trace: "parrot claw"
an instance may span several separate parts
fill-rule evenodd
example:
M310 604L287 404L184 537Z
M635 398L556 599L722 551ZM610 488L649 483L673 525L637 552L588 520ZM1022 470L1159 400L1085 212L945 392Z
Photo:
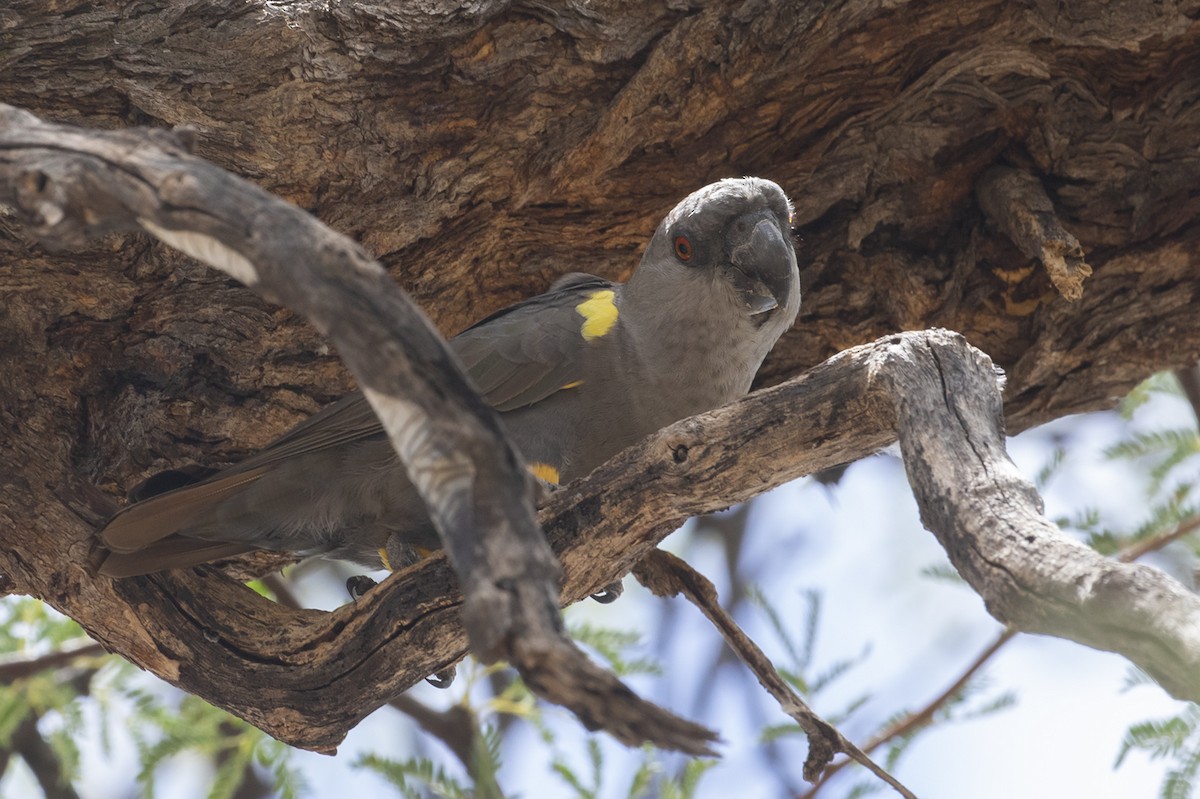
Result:
M619 580L606 586L600 591L591 595L591 598L601 604L609 604L616 601L623 594L623 583Z
M449 688L454 682L456 675L456 667L452 665L425 678L426 682L436 688L443 689Z
M366 594L369 590L375 587L378 583L370 577L365 575L356 575L347 579L346 583L346 587L352 599L356 601Z
M544 479L535 475L534 477L537 488L536 502L539 507L546 502L556 493L562 490L562 486Z

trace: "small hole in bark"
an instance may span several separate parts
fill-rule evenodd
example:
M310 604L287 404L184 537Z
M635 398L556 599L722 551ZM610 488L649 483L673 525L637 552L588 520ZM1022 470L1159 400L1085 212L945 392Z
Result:
M1030 536L1026 536L1026 542L1030 544L1034 543L1036 539L1036 537L1032 535L1028 535Z
M687 446L681 444L674 447L672 451L673 459L676 463L682 463L686 461L688 457L689 451Z
M889 344L893 345L897 345L903 342L901 336L894 336L889 340Z
M35 182L36 191L39 193L43 193L45 191L49 181L47 175L43 172L38 171Z

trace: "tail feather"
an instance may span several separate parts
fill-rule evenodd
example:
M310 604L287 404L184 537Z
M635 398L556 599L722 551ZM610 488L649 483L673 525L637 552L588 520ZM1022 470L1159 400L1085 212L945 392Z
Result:
M218 502L258 479L267 472L267 466L249 471L238 473L168 492L130 506L115 515L99 533L102 543L114 553L129 554L140 552L186 528L198 517ZM197 541L203 545L211 542Z
M252 551L255 547L243 542L221 542L172 536L157 541L138 551L125 553L111 550L99 568L99 574L115 578L135 576L168 569L191 567L212 561L231 557Z

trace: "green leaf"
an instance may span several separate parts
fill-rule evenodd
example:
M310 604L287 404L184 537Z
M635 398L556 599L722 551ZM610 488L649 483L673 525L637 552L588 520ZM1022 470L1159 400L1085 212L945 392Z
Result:
M626 795L628 799L646 799L652 796L651 791L653 787L654 778L661 773L660 763L655 756L655 751L651 745L643 748L644 756L631 780L629 789Z
M0 745L6 748L11 746L13 734L32 709L23 691L13 688L0 688Z
M359 757L352 765L357 768L363 768L373 771L390 783L409 799L423 799L419 788L424 786L435 796L445 799L473 799L473 793L427 758L413 758L403 761L399 761L381 757L374 754L367 754Z
M920 575L924 577L953 583L959 585L965 585L965 581L953 566L946 562L927 565L921 569Z
M1182 388L1172 372L1160 372L1148 378L1131 390L1122 401L1119 407L1119 413L1126 420L1131 420L1136 410L1144 405L1152 397L1156 394L1179 396L1183 395Z
M1065 448L1061 446L1056 446L1050 458L1035 475L1034 483L1039 492L1044 490L1054 476L1061 472L1067 458L1067 452Z
M681 799L692 799L704 775L719 762L714 759L693 759L686 763L679 781L681 792Z
M627 676L638 674L660 675L664 672L658 662L648 658L627 659L625 652L641 643L641 637L638 633L595 626L587 623L570 626L570 633L574 639L596 652L617 676Z
M803 733L802 729L798 724L792 723L786 723L782 724L769 725L759 732L759 738L760 742L765 744L774 742L784 737L798 735Z

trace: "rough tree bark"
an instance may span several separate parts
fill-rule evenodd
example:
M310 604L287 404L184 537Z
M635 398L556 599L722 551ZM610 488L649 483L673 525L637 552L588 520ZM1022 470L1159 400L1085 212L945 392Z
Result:
M839 350L894 331L940 325L960 331L1010 374L1004 405L1011 432L1068 413L1104 407L1152 370L1188 364L1200 354L1200 222L1200 3L822 3L590 4L558 11L521 3L423 4L419 11L372 5L205 3L17 3L0 10L0 97L50 118L97 127L190 124L201 154L313 212L375 253L446 334L574 269L625 277L661 213L696 185L731 174L759 174L779 181L796 200L805 298L800 320L763 369L763 382L779 383ZM301 320L143 237L113 237L78 253L48 253L0 215L0 519L10 588L76 605L100 598L85 569L93 526L112 497L160 467L227 462L258 447L351 385L339 361ZM407 588L423 600L406 620L365 613L312 614L312 630L360 635L363 660L382 678L379 643L404 633L437 644L421 652L430 670L461 650L461 638L437 637L458 609L446 569L430 567ZM631 567L619 538L566 565L567 598L581 596ZM273 654L299 642L229 585L215 590L262 633L258 679L269 685ZM186 651L170 651L170 626L140 632L136 660L187 669ZM182 617L203 620L207 602L185 578L163 577ZM333 745L344 720L294 738L316 748ZM821 418L831 440L852 415ZM131 607L155 597L128 588ZM379 696L399 687L383 678ZM586 503L573 518L590 522Z
M332 231L301 210L191 154L180 144L190 138L153 129L106 133L44 123L27 112L0 104L0 196L41 240L60 246L77 245L105 232L143 230L241 281L262 295L301 311L341 350L423 498L465 593L462 615L474 652L487 662L509 660L535 692L571 708L591 728L604 728L631 746L645 741L704 755L714 734L636 698L626 687L587 658L564 633L558 610L558 565L534 519L535 484L506 439L496 415L470 385L442 339L378 264L349 239ZM88 609L68 603L59 608L84 623L104 641L104 619L122 608L93 605ZM183 640L213 635L213 629L193 629ZM238 649L239 634L222 642L226 648Z

